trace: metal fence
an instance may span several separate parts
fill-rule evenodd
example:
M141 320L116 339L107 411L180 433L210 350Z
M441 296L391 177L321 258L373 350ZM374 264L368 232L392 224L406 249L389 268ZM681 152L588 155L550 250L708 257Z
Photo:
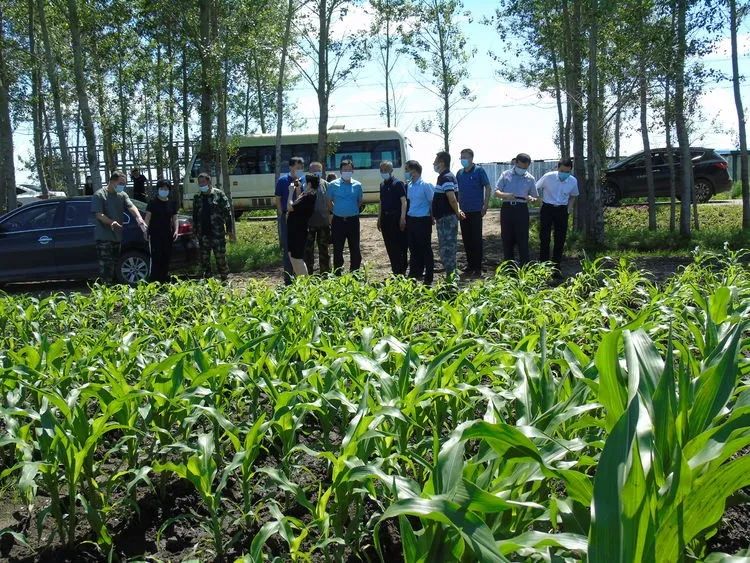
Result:
M479 164L487 173L491 186L495 186L498 179L502 172L511 168L510 162L497 162L493 163L483 163ZM529 172L537 179L557 167L558 159L552 160L534 160L529 167Z

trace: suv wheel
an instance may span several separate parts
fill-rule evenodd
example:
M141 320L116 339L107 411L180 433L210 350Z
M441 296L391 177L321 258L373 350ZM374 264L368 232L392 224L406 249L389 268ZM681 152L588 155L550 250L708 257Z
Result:
M118 260L116 274L119 282L126 284L134 285L142 281L147 280L150 272L150 262L148 256L142 252L134 251L127 251L122 254Z
M611 207L619 205L619 193L616 185L610 182L602 185L601 190L601 197L602 205L606 207Z
M702 178L695 179L694 188L694 196L698 203L704 203L708 202L711 198L713 194L713 187L710 181L706 179Z

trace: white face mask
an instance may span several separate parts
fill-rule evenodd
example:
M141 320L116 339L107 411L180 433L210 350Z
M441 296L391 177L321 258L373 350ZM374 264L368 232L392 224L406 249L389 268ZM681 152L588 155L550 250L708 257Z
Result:
M351 179L353 175L353 171L342 171L341 174L341 178L344 180L351 180Z
M207 185L201 185L203 186L199 186L201 193L207 193L209 189L209 186Z

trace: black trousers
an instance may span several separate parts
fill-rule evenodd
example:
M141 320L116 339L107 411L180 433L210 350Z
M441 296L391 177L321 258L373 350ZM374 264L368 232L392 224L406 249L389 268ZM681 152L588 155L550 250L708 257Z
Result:
M151 256L151 272L150 277L151 281L160 282L165 282L169 281L169 267L173 243L172 238L168 236L160 235L152 235L150 240Z
M398 275L406 275L408 263L408 242L407 233L401 230L400 223L400 212L386 212L381 215L381 231L393 274Z
M529 213L527 204L517 204L513 205L509 202L503 204L501 208L501 233L504 255L504 260L509 261L514 260L515 248L518 247L518 252L519 256L518 265L522 266L529 262Z
M361 265L360 232L360 220L359 216L348 217L346 218L334 216L331 225L331 236L333 247L333 255L334 271L336 275L341 275L344 263L343 251L345 242L348 246L350 255L350 271L355 271L359 269Z
M540 261L545 262L550 260L550 246L551 236L554 231L554 244L552 256L552 261L556 264L558 269L561 264L568 226L568 211L567 206L555 206L544 203L541 208L540 213Z
M466 212L466 219L460 222L461 234L467 261L467 270L474 272L481 272L483 261L483 218L480 210L475 212Z
M425 285L431 285L434 278L434 257L432 247L432 217L407 217L407 224L408 244L410 261L409 264L409 277L416 279L423 278Z

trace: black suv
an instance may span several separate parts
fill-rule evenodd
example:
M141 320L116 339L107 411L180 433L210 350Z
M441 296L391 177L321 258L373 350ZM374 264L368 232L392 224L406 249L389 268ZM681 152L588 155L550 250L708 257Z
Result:
M0 283L16 282L97 278L98 264L94 235L94 217L90 196L45 201L29 204L0 217ZM116 276L121 283L133 284L146 279L150 270L149 246L135 220L126 211L122 220L123 234L120 257L116 266ZM179 236L174 243L171 262L173 270L182 267L193 261L197 255L197 244L192 234L192 221L187 217L179 216ZM143 215L146 207L144 203L132 200Z
M611 206L617 205L622 198L648 197L645 167L645 157L643 151L611 166L605 171L605 178L602 187L602 201L604 205ZM714 194L731 189L732 180L729 174L727 162L712 149L702 148L691 148L691 159L693 163L694 179L694 192L696 200L700 203L706 203ZM664 149L651 149L656 197L668 197L670 193L670 176L668 162L668 151ZM675 168L677 175L677 192L680 193L680 150L674 147L673 151Z

